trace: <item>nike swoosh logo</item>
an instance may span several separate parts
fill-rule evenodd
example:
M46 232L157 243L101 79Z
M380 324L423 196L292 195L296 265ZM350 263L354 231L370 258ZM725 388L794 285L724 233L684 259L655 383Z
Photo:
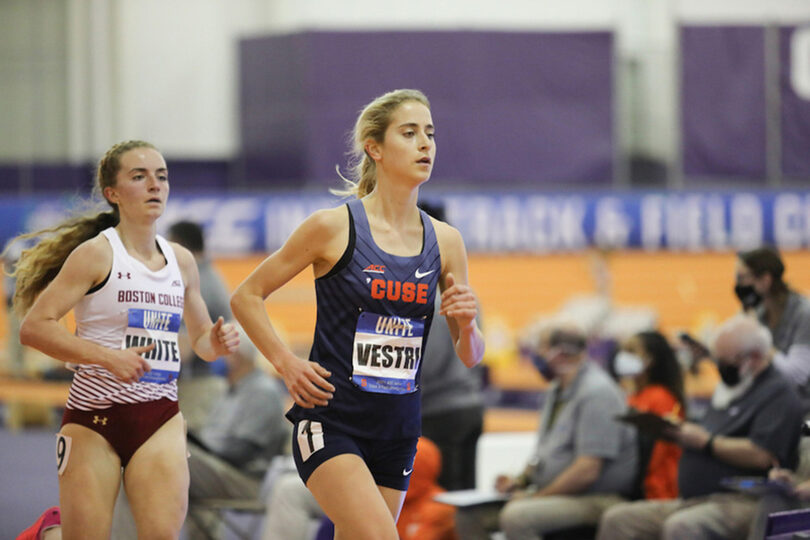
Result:
M422 273L418 268L415 272L415 275L416 279L420 279L434 272L435 270L436 269L432 270Z
M403 469L402 474L403 476L407 476L410 475L413 470L412 468L409 470Z

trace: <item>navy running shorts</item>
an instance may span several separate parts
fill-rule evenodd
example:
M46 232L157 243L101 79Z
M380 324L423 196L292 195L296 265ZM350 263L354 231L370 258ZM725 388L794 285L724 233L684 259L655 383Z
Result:
M418 438L405 438L389 440L369 439L350 435L313 420L301 420L294 426L292 444L293 456L299 475L305 484L316 468L331 458L343 454L355 454L362 458L368 467L377 485L407 492L412 471Z

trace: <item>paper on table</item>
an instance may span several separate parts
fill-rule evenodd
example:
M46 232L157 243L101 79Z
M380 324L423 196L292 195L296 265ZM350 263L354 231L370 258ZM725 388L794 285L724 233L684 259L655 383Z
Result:
M467 507L498 502L504 502L509 499L509 495L490 490L482 490L471 489L467 490L461 490L441 493L433 497L435 501L459 507Z

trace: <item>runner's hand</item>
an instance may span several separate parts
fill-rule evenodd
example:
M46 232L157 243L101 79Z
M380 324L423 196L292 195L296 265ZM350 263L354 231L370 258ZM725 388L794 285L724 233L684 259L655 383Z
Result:
M281 364L279 371L291 396L296 404L304 408L313 408L317 406L327 406L336 388L326 380L332 374L316 362L306 361L290 354Z
M133 383L138 381L143 375L151 370L149 363L141 355L154 349L156 345L153 341L151 345L135 347L112 351L113 359L103 366L109 371L118 378L127 383Z
M442 294L441 299L440 314L455 319L459 329L466 328L473 324L478 312L476 297L474 293L469 285L455 282L455 279L452 273L448 273L445 278L445 289Z
M233 323L225 323L221 315L212 327L209 333L209 337L211 345L217 356L226 356L236 352L240 342L239 334Z

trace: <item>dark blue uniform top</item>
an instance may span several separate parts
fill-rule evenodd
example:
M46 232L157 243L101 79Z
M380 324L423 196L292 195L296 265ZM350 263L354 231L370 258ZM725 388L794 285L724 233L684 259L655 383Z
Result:
M359 199L348 203L350 234L346 251L330 272L315 281L317 301L317 320L310 360L318 363L332 373L328 380L336 387L328 406L307 409L294 405L286 415L293 423L308 418L355 436L384 440L419 436L421 431L419 381L423 352L433 315L436 290L441 271L441 258L435 232L429 216L420 210L423 229L422 253L412 257L397 256L385 252L373 241L364 207Z

